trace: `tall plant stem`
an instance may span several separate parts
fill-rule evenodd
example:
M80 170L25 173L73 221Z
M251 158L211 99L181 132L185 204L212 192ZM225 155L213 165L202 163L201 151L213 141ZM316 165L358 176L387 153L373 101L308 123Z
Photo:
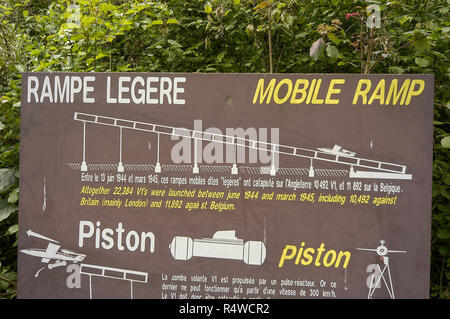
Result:
M271 15L272 3L270 3L268 9L268 35L269 53L269 67L270 73L273 73L273 69L272 52L272 42L271 37L272 39L271 32Z

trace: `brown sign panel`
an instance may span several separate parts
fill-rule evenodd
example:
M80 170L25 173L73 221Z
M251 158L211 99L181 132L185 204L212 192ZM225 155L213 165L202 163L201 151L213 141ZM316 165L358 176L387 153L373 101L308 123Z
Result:
M21 145L20 172L19 298L423 298L429 295L433 99L433 75L255 74L108 73L24 73L22 83Z

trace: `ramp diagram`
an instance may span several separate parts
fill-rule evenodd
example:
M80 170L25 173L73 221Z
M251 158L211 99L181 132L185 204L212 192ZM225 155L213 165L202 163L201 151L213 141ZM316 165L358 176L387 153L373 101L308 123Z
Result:
M138 168L151 170L157 173L161 173L162 169L174 167L174 165L162 165L160 161L160 137L165 136L173 136L193 139L194 143L194 159L192 165L180 165L180 169L187 167L192 170L192 174L198 174L200 169L196 154L198 141L232 145L235 153L237 147L271 152L272 156L276 154L308 160L310 165L307 171L308 177L313 177L321 170L314 168L316 162L336 163L338 168L334 169L332 175L340 175L343 170L351 178L388 179L411 180L413 175L408 173L405 165L358 157L356 153L345 149L338 145L328 148L320 147L316 149L311 149L268 142L243 137L212 133L158 124L150 123L86 113L74 112L73 120L83 123L83 133L82 159L81 163L68 163L74 169L80 169L83 173L91 169L109 167L121 172ZM88 164L86 156L86 135L87 125L95 125L115 127L119 130L119 157L117 163L96 163ZM134 163L124 164L122 151L123 147L123 130L139 131L157 135L156 163L138 164ZM257 173L274 176L280 172L283 168L276 167L273 160L272 165L268 167L261 167ZM222 166L218 168L236 175L239 171L235 161L231 167ZM241 170L255 171L250 167L242 167ZM302 168L284 168L293 172ZM207 169L208 165L203 165L203 169Z

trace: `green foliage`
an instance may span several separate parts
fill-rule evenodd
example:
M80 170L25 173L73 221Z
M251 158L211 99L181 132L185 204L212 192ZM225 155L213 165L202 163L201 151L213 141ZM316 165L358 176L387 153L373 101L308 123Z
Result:
M448 18L449 0L405 1L301 0L198 0L188 1L168 0L164 1L124 0L2 0L0 4L0 270L0 298L15 298L17 265L19 136L20 122L20 71L59 71L82 72L96 71L189 72L232 72L323 73L435 73L435 104L432 225L431 294L432 298L449 298L450 264L450 178L449 171L450 123L448 119L449 107L449 42L450 22ZM380 27L372 29L366 27L370 14L366 10L367 3L380 5Z

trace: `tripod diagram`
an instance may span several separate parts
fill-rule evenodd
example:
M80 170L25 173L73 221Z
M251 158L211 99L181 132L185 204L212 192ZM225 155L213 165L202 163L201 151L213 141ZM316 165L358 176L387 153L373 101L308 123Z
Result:
M376 252L377 254L383 262L384 266L383 271L378 263L376 266L376 272L372 276L371 281L369 287L368 299L372 299L374 293L376 288L379 287L380 281L382 278L391 299L395 299L394 291L390 269L388 253L407 253L407 251L395 250L389 250L385 244L385 240L380 240L380 245L376 249L366 248L357 248L357 250ZM385 278L385 272L387 269L387 278ZM388 283L386 279L390 280L388 285Z

